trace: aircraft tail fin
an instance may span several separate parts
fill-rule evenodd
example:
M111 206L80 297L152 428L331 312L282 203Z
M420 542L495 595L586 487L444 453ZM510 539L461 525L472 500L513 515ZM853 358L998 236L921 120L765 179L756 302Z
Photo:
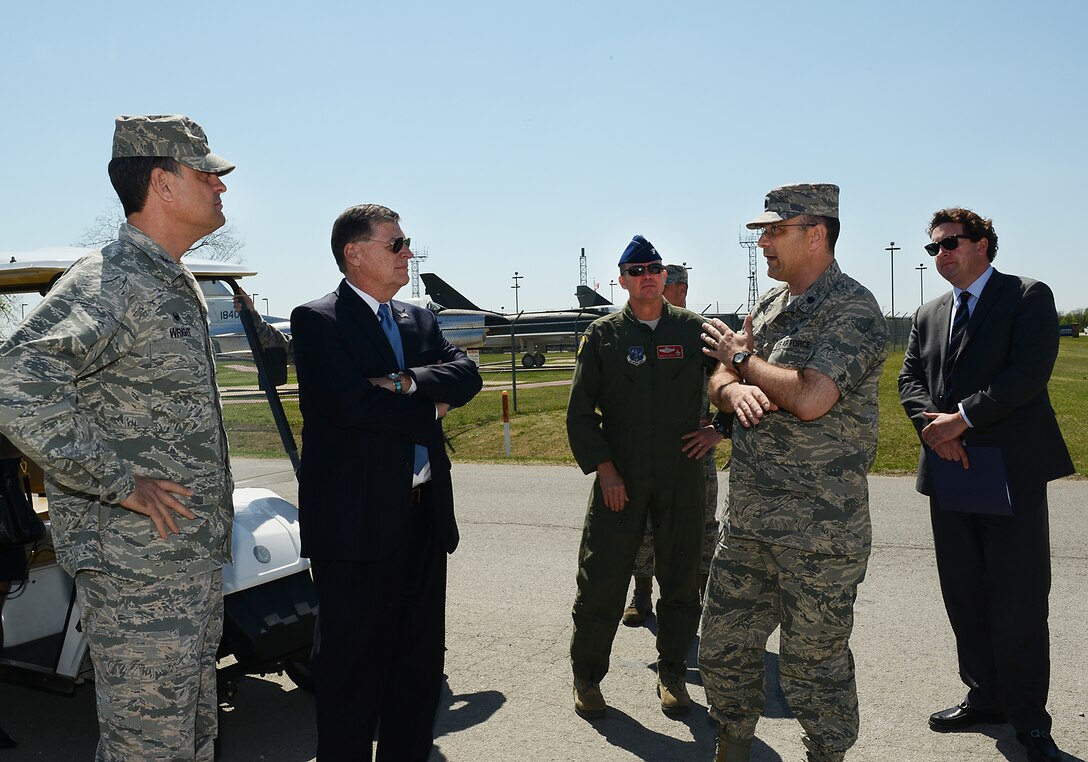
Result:
M583 308L601 306L609 306L613 303L605 298L596 291L584 285L578 285L576 293L578 301L579 307Z
M472 310L480 311L481 309L436 274L430 273L421 273L420 277L424 282L426 292L432 300L446 308Z

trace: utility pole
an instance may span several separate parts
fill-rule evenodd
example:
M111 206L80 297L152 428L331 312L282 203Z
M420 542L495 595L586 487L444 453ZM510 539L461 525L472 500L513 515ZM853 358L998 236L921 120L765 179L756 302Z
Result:
M264 302L265 308L265 316L269 315L269 299L264 297L262 297L262 301Z
M895 251L899 250L903 247L896 247L893 240L885 250L889 251L891 256L891 316L895 318L894 299L894 255Z
M525 277L518 274L517 270L512 277L514 284L510 287L515 290L515 313L520 312L519 308L518 293L521 287L519 281ZM515 411L516 409L516 403L515 405Z
M924 304L923 277L923 271L927 269L926 265L924 263L920 263L915 269L919 271L920 299L920 306Z

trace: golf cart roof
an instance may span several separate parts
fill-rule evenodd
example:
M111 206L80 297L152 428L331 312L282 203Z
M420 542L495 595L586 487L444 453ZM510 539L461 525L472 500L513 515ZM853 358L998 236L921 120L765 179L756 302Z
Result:
M96 248L69 247L47 247L25 251L0 251L0 293L46 293L56 278L81 257L97 250ZM198 280L213 280L251 276L257 272L238 263L212 261L186 256L182 261Z

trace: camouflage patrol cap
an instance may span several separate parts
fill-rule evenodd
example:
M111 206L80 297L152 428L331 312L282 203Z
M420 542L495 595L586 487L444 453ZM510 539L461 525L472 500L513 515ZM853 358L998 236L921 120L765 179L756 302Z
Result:
M210 153L206 136L201 126L184 115L122 115L117 117L113 145L113 158L132 157L169 157L198 171L218 175L226 175L236 167L220 156Z
M682 265L672 264L665 265L667 275L665 285L680 284L688 284L688 271L686 267Z
M839 186L832 184L794 184L777 187L766 195L764 213L746 224L748 229L755 229L786 220L801 215L808 215L828 217L838 219Z
M621 266L628 263L648 263L661 261L661 256L650 242L641 235L635 235L622 254L617 265Z

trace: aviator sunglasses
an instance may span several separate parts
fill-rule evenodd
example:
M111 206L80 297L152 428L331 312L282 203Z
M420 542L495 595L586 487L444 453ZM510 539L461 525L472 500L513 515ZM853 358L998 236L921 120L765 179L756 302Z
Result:
M638 265L630 266L622 271L630 277L639 277L648 272L653 275L659 275L665 272L666 268L662 265L658 264L652 264L648 265Z
M363 238L358 240L381 243L389 247L395 255L398 253L406 246L410 248L411 244L411 238L399 236L390 241L384 241L377 239Z
M953 251L957 249L959 245L959 239L964 238L974 242L979 241L981 236L965 234L958 234L949 236L936 242L930 243L924 246L925 250L932 256L937 256L941 248L947 251Z

